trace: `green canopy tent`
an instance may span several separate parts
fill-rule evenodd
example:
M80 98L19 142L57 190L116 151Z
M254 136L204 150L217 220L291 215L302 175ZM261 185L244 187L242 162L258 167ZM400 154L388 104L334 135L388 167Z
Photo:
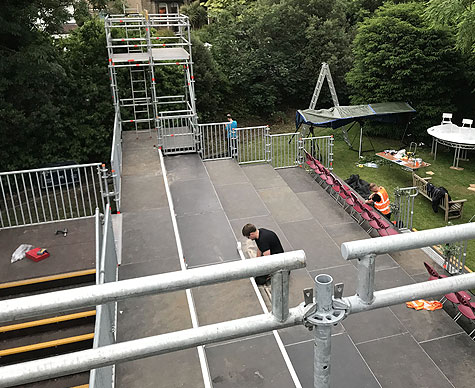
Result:
M348 131L343 130L345 140L352 150L354 148L348 137L347 132L352 128L355 123L360 123L359 149L358 149L360 158L362 153L363 129L363 121L368 120L392 123L404 123L407 125L416 111L408 103L402 102L388 102L386 103L380 103L350 106L335 106L329 109L312 110L312 109L298 110L296 114L296 128L298 129L303 125L307 125L312 129L315 127L334 128L335 129L343 127L348 124L352 124Z

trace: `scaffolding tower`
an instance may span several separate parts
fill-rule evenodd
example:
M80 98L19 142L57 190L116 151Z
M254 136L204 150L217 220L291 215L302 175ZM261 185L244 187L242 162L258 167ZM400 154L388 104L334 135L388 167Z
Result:
M191 47L190 24L187 16L179 14L149 14L145 11L141 13L136 12L117 15L110 15L105 18L105 25L111 89L114 106L119 113L124 129L132 125L136 132L156 133L158 144L165 154L196 152L200 149L195 99L193 65ZM179 86L175 95L165 95L160 84L163 80L155 76L160 66L176 66L181 70L175 74L176 81Z

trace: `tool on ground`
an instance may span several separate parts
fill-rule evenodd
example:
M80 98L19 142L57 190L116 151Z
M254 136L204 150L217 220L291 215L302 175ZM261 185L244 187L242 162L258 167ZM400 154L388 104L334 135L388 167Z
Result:
M66 237L68 233L68 229L66 228L63 230L56 230L56 231L55 235L62 234L63 234L64 237Z

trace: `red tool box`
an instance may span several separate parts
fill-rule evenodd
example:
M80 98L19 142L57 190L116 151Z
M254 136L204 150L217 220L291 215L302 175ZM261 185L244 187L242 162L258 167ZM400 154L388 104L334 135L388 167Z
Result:
M25 256L30 259L36 262L40 261L50 256L49 252L42 248L35 248L31 250L27 252L26 252Z

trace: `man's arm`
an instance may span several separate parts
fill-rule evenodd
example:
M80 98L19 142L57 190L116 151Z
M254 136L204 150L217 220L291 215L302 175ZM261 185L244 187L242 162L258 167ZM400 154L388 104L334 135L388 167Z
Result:
M257 252L257 257L261 257L262 255L262 253L259 249L258 247Z
M270 249L268 250L267 250L261 254L264 256L268 256L271 255Z

